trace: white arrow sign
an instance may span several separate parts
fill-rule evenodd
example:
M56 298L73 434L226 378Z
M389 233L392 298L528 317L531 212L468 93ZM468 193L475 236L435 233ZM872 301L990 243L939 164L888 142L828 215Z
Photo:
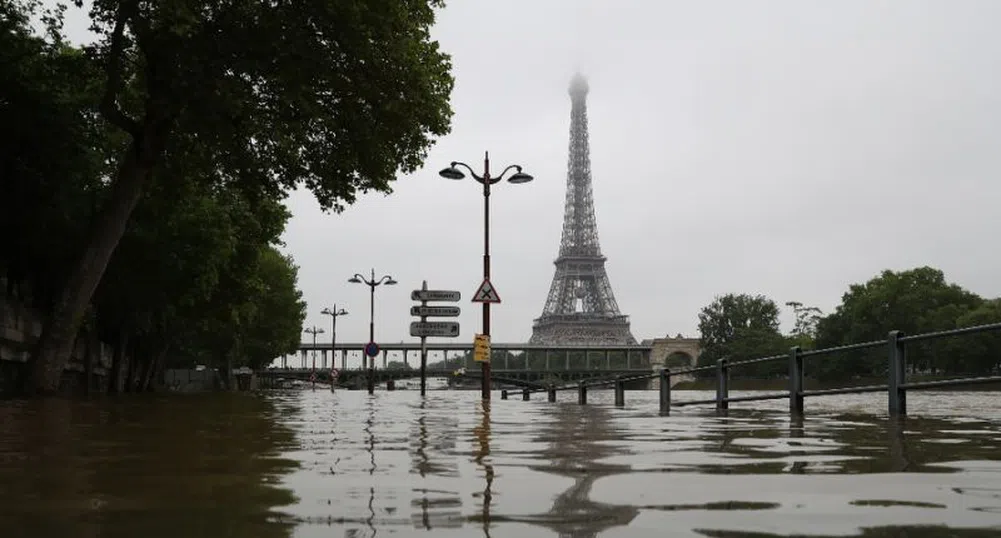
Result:
M415 301L438 301L455 302L460 300L461 296L460 291L440 290L412 290L411 299Z
M411 316L430 317L455 317L460 315L460 308L455 306L424 306L416 305L411 307L410 312Z
M460 327L458 322L412 322L410 325L410 335L417 337L455 337L459 336L459 331Z

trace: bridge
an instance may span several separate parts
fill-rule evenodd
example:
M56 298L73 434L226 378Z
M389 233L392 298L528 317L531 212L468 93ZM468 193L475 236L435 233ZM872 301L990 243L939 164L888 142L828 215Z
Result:
M501 377L511 380L533 383L567 382L603 378L608 379L625 375L632 377L640 372L649 374L665 367L693 367L700 351L699 340L678 335L646 340L637 345L577 346L550 346L498 343L491 344L492 377L499 383ZM332 349L330 343L304 343L300 344L298 354L278 358L274 368L258 373L272 378L279 372L292 370L297 363L300 370L312 372L315 367L318 373L336 366L345 375L356 370L364 370L370 364L364 354L365 343L339 343ZM419 376L420 344L400 342L380 344L380 356L374 362L378 382ZM427 342L428 377L445 377L461 369L478 378L478 367L473 359L473 343L439 343ZM657 388L660 378L652 376L646 386ZM310 374L297 374L291 377L297 379Z
M552 370L494 369L491 376L494 385L500 389L511 387L534 389L543 389L547 387L582 381L607 379L621 377L639 379L629 384L630 389L643 389L649 385L647 377L639 378L651 372L649 368L629 369ZM263 388L281 388L289 386L293 382L308 382L314 380L318 383L329 385L331 379L330 370L306 368L271 368L256 372L259 386ZM471 385L479 386L480 374L478 369L467 370L463 368L454 369L440 368L426 368L426 378L447 378L451 387ZM395 381L420 377L420 370L413 368L389 368L374 370L375 384L384 385L389 389L395 388ZM367 381L368 369L358 368L338 371L335 386L357 389L364 388Z

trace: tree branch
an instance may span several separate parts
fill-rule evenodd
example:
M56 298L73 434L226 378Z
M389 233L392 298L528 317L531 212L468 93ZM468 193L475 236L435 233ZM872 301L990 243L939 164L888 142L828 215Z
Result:
M112 124L124 130L135 138L140 137L140 127L137 121L129 116L122 110L117 101L123 85L122 66L124 51L124 30L126 22L134 15L136 5L135 1L123 1L119 5L116 15L115 25L111 36L109 57L106 69L107 79L99 110L104 118Z

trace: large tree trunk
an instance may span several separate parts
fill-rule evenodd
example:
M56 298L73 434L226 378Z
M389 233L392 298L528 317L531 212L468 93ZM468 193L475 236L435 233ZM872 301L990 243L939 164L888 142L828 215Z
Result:
M163 345L158 349L156 353L151 354L151 358L144 373L138 390L141 392L146 392L150 391L151 383L161 364L165 361L169 346Z
M149 390L155 392L164 390L165 385L164 382L164 374L168 360L167 359L167 355L168 351L165 351L164 355L156 364L150 381Z
M141 353L137 353L133 358L132 368L130 372L129 381L129 392L140 392L140 382L144 374L146 366L152 359L152 357L145 348Z
M108 394L114 394L120 392L120 382L123 363L126 359L126 350L128 342L128 333L124 328L119 330L119 337L113 351L111 368L108 374Z
M125 369L125 373L123 385L123 393L133 393L135 372L137 368L138 356L139 353L138 346L133 345L131 348L131 352L127 357L127 368Z
M85 335L84 366L84 383L83 392L84 396L90 396L93 376L93 364L95 353L99 353L99 348L95 349L94 340L94 331L88 331Z
M58 390L61 375L69 358L75 337L79 329L87 306L120 240L124 234L130 217L148 183L155 158L161 151L159 142L144 136L132 145L125 155L111 188L110 196L96 219L83 252L58 297L51 314L44 325L33 358L33 364L28 381L28 392L36 394L52 393Z

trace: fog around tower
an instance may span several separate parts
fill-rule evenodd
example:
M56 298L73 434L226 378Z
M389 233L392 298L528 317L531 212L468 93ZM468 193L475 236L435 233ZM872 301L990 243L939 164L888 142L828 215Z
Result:
M494 342L526 342L547 298L562 230L570 117L568 83L577 71L586 76L594 205L607 272L621 312L630 316L632 332L638 340L671 334L696 335L697 312L719 293L763 293L778 302L796 301L830 311L850 284L868 279L881 270L930 265L943 269L949 279L985 297L1001 297L1001 251L995 248L1001 171L1001 77L995 67L1001 54L1001 1L933 2L924 0L805 2L681 2L567 0L503 2L450 2L440 14L434 33L454 62L453 131L431 150L423 170L399 180L392 196L366 195L340 215L322 214L309 193L295 193L286 201L294 214L285 236L286 247L300 266L300 285L310 306L306 325L329 325L320 310L334 303L352 312L338 321L338 342L362 342L367 336L368 289L346 282L356 272L393 275L401 285L377 290L376 339L381 342L414 341L408 334L410 294L426 278L432 288L462 291L461 341L471 342L480 324L478 307L467 301L481 281L482 195L474 181L446 181L436 173L455 159L480 169L488 149L493 170L520 163L536 180L524 185L499 184L492 194L492 280L503 302L492 309ZM83 40L86 20L70 9L69 26Z

